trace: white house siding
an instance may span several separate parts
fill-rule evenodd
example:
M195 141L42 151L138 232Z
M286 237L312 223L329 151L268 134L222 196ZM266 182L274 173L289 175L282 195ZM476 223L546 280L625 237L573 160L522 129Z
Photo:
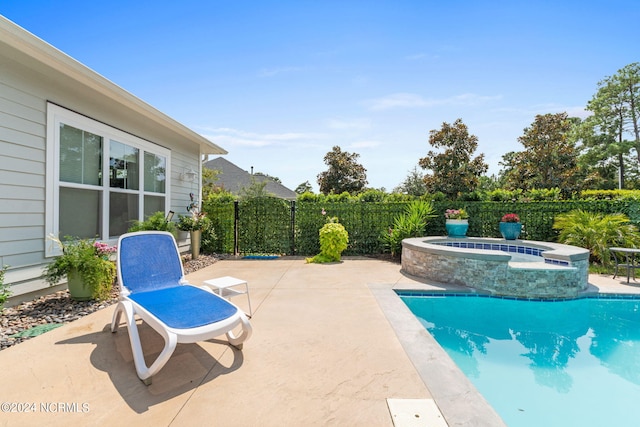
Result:
M0 264L11 266L5 277L5 283L17 283L12 290L15 295L47 286L42 281L37 279L42 273L41 265L44 261L45 175L45 117L46 103L44 99L27 90L18 70L12 67L9 61L3 60L0 66Z
M47 103L51 102L105 124L157 144L171 150L171 161L168 182L169 195L168 208L177 214L185 214L190 192L199 193L199 178L196 183L182 181L181 174L186 170L191 169L197 171L200 178L200 159L203 153L199 142L190 141L178 132L161 126L124 106L120 107L110 97L109 91L74 84L74 78L62 76L55 70L50 70L6 48L0 39L0 264L9 266L4 282L10 284L14 303L26 298L26 294L38 291L42 293L48 291L48 286L41 278L43 265L51 260L45 257L45 245L49 244L46 238L45 222L46 212L46 167ZM142 108L152 109L141 102Z

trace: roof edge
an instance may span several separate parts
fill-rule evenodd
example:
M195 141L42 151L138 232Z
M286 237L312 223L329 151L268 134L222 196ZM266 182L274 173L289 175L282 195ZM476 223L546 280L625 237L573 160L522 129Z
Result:
M99 93L119 104L180 135L199 145L202 154L229 154L226 150L145 102L98 73L31 33L11 21L0 14L0 43L5 44L38 62L63 74L68 76L78 83Z

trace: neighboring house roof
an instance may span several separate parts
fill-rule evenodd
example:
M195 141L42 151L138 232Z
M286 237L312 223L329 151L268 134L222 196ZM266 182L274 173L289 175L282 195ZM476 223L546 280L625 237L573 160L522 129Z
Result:
M251 174L225 159L221 157L203 163L206 168L219 171L217 176L217 180L215 184L234 194L239 194L242 189L248 187L252 184L252 179L258 182L267 182L265 188L266 192L270 193L280 198L287 199L296 199L298 194L270 178L260 174Z
M141 122L147 119L160 128L184 138L185 142L198 144L202 154L227 154L227 151L141 100L91 69L0 15L0 57L6 56L34 70L38 70L45 75L48 83L57 88L74 92L84 90L88 92L98 109L103 104L117 104L120 108L120 114L131 116L142 116ZM56 103L55 95L52 96L51 102ZM66 104L67 109L74 106Z

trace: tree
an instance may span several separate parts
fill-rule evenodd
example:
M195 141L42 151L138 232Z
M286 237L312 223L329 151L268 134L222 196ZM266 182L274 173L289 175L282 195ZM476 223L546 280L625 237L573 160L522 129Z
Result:
M461 193L474 191L479 183L479 177L488 170L488 166L484 161L483 153L474 158L471 158L477 148L477 137L468 133L468 129L461 119L457 119L452 125L444 122L441 130L430 130L429 144L435 148L446 148L441 154L430 150L425 157L419 160L419 165L424 169L429 169L433 171L433 175L426 175L424 180L428 192L441 192L453 199L457 198Z
M220 187L216 185L220 171L207 168L203 166L202 171L202 199L206 200L210 194L213 194L220 191Z
M313 191L312 187L309 181L305 181L305 182L298 185L294 191L298 194L302 194L307 192L312 193Z
M565 193L570 193L577 190L582 176L578 167L578 152L574 143L569 137L576 120L568 118L567 113L537 115L532 125L524 130L524 134L517 139L524 147L524 151L507 153L503 158L502 164L506 166L505 177L509 189L546 189L559 188Z
M426 185L424 181L424 174L420 171L419 171L417 166L413 166L415 167L410 171L408 175L402 183L393 190L394 193L400 193L407 194L413 196L420 196L424 195L427 191Z
M282 184L281 180L277 177L271 176L265 173L259 172L257 172L253 175L260 177L264 177L266 180L270 180L277 183Z
M356 161L360 154L344 152L338 146L334 146L332 150L325 155L324 162L329 166L328 170L319 174L317 180L320 187L320 192L326 195L330 193L339 194L346 192L350 194L356 194L362 190L367 184L366 173L366 169Z
M635 148L637 161L640 164L640 63L632 63L619 70L614 76L607 77L598 83L598 91L588 103L586 109L594 113L581 124L579 135L588 151L588 156L584 160L594 165L605 167L611 163L617 164L619 175L619 188L624 188L625 170L625 155ZM632 136L633 140L627 140L624 136Z
M251 180L251 184L240 189L239 192L239 197L242 199L247 199L263 197L273 196L273 194L268 192L265 188L268 182L267 180L260 181L255 179L252 175Z

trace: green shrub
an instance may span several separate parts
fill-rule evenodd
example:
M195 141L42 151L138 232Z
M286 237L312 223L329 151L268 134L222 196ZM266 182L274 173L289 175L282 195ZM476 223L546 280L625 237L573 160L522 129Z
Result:
M425 201L415 201L407 205L404 213L394 218L393 226L386 232L381 237L386 249L390 251L393 256L400 255L402 247L401 242L406 238L424 236L429 219L435 217L433 203Z
M312 258L307 258L307 262L314 263L339 262L341 258L341 254L347 247L349 239L347 230L337 221L336 217L328 219L330 220L320 229L319 234L320 245L321 253Z
M562 191L558 188L553 188L551 189L534 189L528 190L525 194L525 198L532 201L541 201L562 200Z
M62 250L62 254L44 268L44 280L51 285L55 285L65 276L69 279L69 274L75 271L79 274L85 286L88 286L91 290L93 298L101 300L109 299L113 283L116 276L116 264L108 258L117 248L92 240L80 239L76 240L68 236L64 242L56 238L54 240Z
M520 199L522 195L522 190L518 189L519 190L513 190L497 189L488 193L488 197L490 201L501 202L505 202L514 201Z
M387 199L387 195L384 191L373 189L369 189L357 195L357 199L362 202L382 202Z
M207 203L220 203L231 202L235 201L238 197L232 193L221 189L210 193L203 199L203 211L205 211L204 206Z
M598 262L606 267L610 265L610 254L609 247L640 247L640 234L637 228L629 222L629 218L622 214L605 214L589 212L582 210L575 210L558 216L554 220L553 228L559 231L558 242L566 244L585 248L590 250L590 262Z
M178 223L177 224L177 228L182 231L189 231L204 230L211 227L211 223L210 219L203 214L192 214L188 215L179 215Z
M164 212L159 211L149 216L145 221L134 221L132 226L128 229L128 233L129 232L152 230L165 231L176 234L176 227L175 223L166 220Z
M0 270L0 308L1 310L3 306L7 299L11 296L11 292L8 285L4 283L4 279L5 273L8 267L9 266L3 266Z
M298 195L296 199L298 201L302 201L313 202L317 201L320 197L322 195L318 195L308 191Z
M591 200L636 200L640 199L640 190L583 190L580 194L580 199Z

